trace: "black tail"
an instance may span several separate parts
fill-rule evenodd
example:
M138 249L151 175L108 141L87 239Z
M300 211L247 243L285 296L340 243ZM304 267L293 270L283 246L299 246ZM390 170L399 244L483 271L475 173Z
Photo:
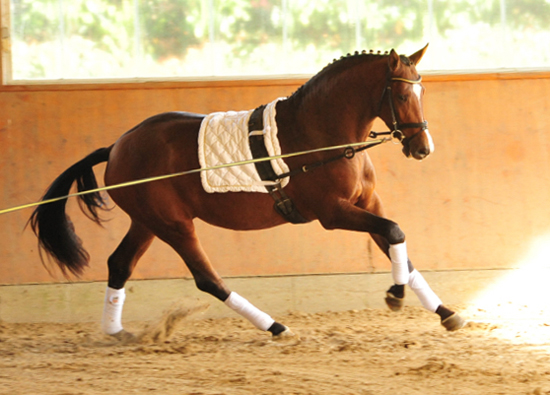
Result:
M79 276L88 264L89 255L82 245L81 239L75 234L73 224L65 212L67 198L38 206L30 217L29 221L34 232L38 238L40 255L44 264L42 250L53 258L63 273L67 278L69 273ZM108 160L112 147L98 149L63 172L50 186L43 197L43 201L68 195L75 180L79 192L97 188L97 183L92 167ZM98 209L105 209L105 201L99 192L78 196L80 209L96 223L100 224L101 220L98 213Z

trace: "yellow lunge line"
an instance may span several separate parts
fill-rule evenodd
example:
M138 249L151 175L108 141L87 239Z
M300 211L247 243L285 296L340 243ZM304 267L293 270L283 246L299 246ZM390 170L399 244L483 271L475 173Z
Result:
M69 198L99 192L111 190L145 183L167 179L180 176L192 174L204 171L208 171L237 166L241 166L265 161L288 158L313 153L352 147L373 145L383 143L389 141L389 138L381 138L383 139L370 140L365 142L353 143L342 145L327 147L292 153L253 159L225 164L218 165L206 168L194 169L186 171L141 179L103 187L83 191L56 198L41 201L22 205L0 210L0 215L24 209L55 202Z

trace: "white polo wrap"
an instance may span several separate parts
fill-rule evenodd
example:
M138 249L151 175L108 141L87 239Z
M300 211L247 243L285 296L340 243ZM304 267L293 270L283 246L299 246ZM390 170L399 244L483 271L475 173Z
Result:
M404 285L409 283L408 255L407 253L406 242L390 245L389 249L390 261L391 259L392 276L395 283L399 285Z
M115 334L123 330L121 322L122 313L124 302L126 297L124 288L118 290L108 287L107 287L106 291L103 315L102 320L102 328L103 332L109 335Z
M247 319L255 326L259 329L266 331L272 326L275 321L267 314L263 312L254 306L247 300L235 292L231 292L231 293L224 303L229 307L242 316Z
M430 287L424 278L415 268L410 274L409 286L417 296L421 303L423 307L432 312L435 312L440 305L442 305L442 302L438 296L434 292Z

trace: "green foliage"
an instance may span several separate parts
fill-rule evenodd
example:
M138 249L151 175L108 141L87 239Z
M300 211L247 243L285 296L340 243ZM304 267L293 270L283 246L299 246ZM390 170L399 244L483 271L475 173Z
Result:
M59 33L59 24L58 13L56 7L57 4L53 1L19 0L12 1L11 16L11 23L16 36L28 42L42 43L42 42L54 40Z
M145 52L150 55L155 59L160 59L172 57L184 57L189 47L201 43L200 37L196 37L193 22L202 11L200 1L192 0L142 0L140 6L140 24L142 28L142 38Z
M216 21L219 28L216 37L219 40L229 43L233 43L233 48L232 52L234 56L247 56L255 50L258 46L268 44L266 43L280 42L281 38L281 31L274 21L273 14L277 8L280 1L261 0L252 0L246 1L242 0L226 1L217 1L217 16Z
M460 0L451 2L442 0L306 0L11 0L11 18L14 47L14 60L23 52L36 50L30 65L21 65L28 78L47 74L47 52L57 47L67 55L77 50L83 51L72 60L78 70L79 59L98 58L98 54L105 57L104 62L124 68L136 62L163 62L175 59L182 64L192 49L206 54L208 47L229 48L223 56L233 58L232 63L245 65L248 57L266 56L273 48L279 48L281 53L302 53L339 54L365 49L382 49L397 48L405 42L425 43L429 35L444 37L459 26L480 24L498 28L502 26L515 31L544 30L550 26L550 0L505 0L505 13L501 12L502 0ZM97 65L87 66L92 76Z
M516 30L537 29L541 28L548 29L550 22L550 2L546 0L506 0L506 13L505 17L506 23ZM482 13L481 18L491 24L497 24L502 22L500 14L500 1L493 0L490 7Z

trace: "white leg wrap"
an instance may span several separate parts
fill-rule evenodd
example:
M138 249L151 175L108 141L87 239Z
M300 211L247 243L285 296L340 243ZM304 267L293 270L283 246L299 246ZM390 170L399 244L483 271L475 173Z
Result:
M408 254L407 253L406 242L390 245L389 249L389 253L391 261L392 271L392 276L395 284L402 285L409 283Z
M423 307L430 311L435 313L436 309L443 303L430 287L422 275L415 269L410 274L410 280L408 284L411 289L412 289L419 299Z
M267 314L263 312L254 306L248 301L244 298L232 291L231 293L224 303L229 307L242 316L247 319L255 326L259 329L266 331L272 326L275 321Z
M123 330L121 321L123 305L125 300L125 289L116 290L107 286L105 297L105 301L102 322L102 328L103 332L109 335L113 335Z

